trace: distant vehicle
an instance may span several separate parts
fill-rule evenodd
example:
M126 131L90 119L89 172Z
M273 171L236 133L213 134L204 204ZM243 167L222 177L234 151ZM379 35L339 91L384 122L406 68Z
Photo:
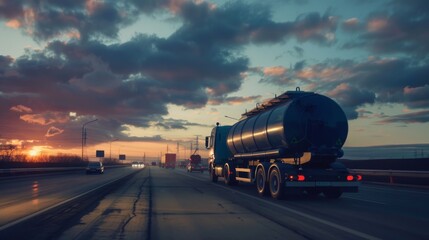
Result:
M166 168L170 168L174 169L176 165L176 154L174 153L166 153L161 159L161 167Z
M187 166L187 171L190 172L196 171L203 172L204 172L204 170L201 163L201 156L197 154L194 154L190 156L188 165Z
M184 161L180 161L178 165L180 168L186 168L187 166L187 161L186 160Z
M145 166L143 162L133 162L132 165L133 168L144 168Z
M204 171L204 169L202 165L200 164L193 164L189 163L187 166L187 172L193 172L197 171L203 173Z
M243 114L240 120L232 126L221 126L217 123L210 136L206 138L206 147L209 151L209 170L211 181L217 182L219 177L223 177L226 184L235 186L239 181L244 182L255 183L257 192L262 196L268 194L277 199L281 199L285 192L305 191L308 195L316 196L322 193L328 198L339 198L343 192L357 192L361 176L350 173L346 167L336 160L343 155L342 147L346 140L348 131L348 122L345 114L339 105L328 97L314 93L300 91L298 87L295 91L289 91L257 106L257 107Z
M154 160L151 164L152 166L156 166L157 165L155 161Z
M87 167L86 170L86 174L95 173L103 174L104 172L104 167L102 163L103 162L97 162L93 161L95 162L89 162Z

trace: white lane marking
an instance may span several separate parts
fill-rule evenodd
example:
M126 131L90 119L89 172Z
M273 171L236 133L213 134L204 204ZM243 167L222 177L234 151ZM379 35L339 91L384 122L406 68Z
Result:
M371 235L355 230L340 225L320 218L316 217L310 215L281 205L275 204L269 201L243 193L227 187L215 183L209 182L213 185L218 187L241 195L252 199L256 201L262 202L265 204L271 205L271 206L280 208L284 210L300 216L314 221L320 223L324 224L337 229L356 236L366 239L377 240L381 240L381 239ZM198 180L203 181L203 179L192 176L184 173L176 172L182 175L190 177Z
M78 198L85 195L97 190L120 179L125 177L129 175L124 175L126 176L123 176L108 182L96 188L83 193L78 195L74 197L63 201L44 209L36 212L27 216L11 222L7 224L0 227L0 231L2 231L10 227L20 223L38 215L42 214L50 210L63 204L65 204Z
M345 198L354 200L366 202L378 204L384 205L388 205L385 203L375 201L367 200L356 198L343 196L342 198Z

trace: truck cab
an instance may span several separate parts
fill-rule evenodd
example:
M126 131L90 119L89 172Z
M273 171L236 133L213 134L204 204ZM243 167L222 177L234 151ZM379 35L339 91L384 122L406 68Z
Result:
M212 129L211 135L206 137L205 144L206 148L209 150L208 163L208 170L210 174L212 182L217 182L218 176L222 176L223 166L232 155L227 145L227 139L229 131L231 128L231 126L219 126L219 123L216 123L216 127Z

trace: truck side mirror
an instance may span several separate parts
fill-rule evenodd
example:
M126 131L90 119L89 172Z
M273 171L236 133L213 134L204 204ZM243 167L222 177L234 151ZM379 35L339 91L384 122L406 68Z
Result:
M209 146L209 136L206 136L205 139L205 146L208 150Z

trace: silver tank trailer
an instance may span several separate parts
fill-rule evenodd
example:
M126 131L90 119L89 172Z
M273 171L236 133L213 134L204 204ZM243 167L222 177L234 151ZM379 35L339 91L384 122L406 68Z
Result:
M348 132L348 123L344 112L336 102L325 96L309 92L287 92L278 97L273 99L264 106L255 109L246 114L243 114L243 119L233 125L228 134L227 143L229 149L235 158L257 158L300 157L305 152L311 152L313 156L323 156L335 159L343 154L341 148L346 140Z

